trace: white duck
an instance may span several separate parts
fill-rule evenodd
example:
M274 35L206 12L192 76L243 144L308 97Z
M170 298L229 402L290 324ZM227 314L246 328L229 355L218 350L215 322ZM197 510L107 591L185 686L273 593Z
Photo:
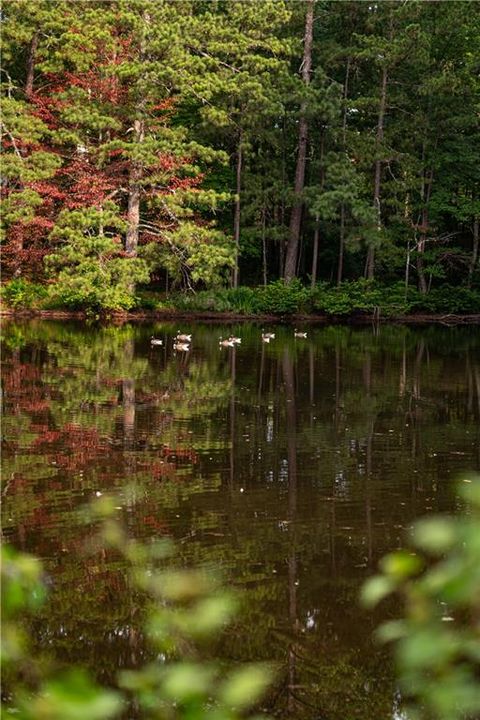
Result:
M183 352L187 352L190 350L190 346L188 343L182 342L178 342L174 343L173 348L176 351Z
M307 332L303 332L299 331L298 332L296 328L294 330L294 337L297 338L307 338Z
M272 332L266 333L262 331L262 338L267 338L268 340L275 339L275 333L270 333Z
M156 338L153 336L151 336L151 341L150 341L152 346L162 346L163 344L163 340Z
M187 342L187 343L191 342L192 336L191 334L184 334L179 332L181 331L177 331L177 334L175 340L182 342Z
M233 342L235 344L241 344L241 342L242 342L240 337L230 336L229 339L229 341Z
M220 337L219 340L219 345L222 347L234 347L235 345L235 341L234 343L233 339L222 339L222 337Z

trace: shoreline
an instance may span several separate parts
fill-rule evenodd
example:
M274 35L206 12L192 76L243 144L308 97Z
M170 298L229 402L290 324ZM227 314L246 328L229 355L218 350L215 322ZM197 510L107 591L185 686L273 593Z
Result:
M265 314L257 315L235 313L231 312L192 312L172 310L116 312L107 315L100 316L99 321L115 324L135 321L174 320L178 319L192 321L219 322L266 322L280 324L304 323L320 325L335 325L339 324L352 325L384 324L388 323L399 324L416 324L423 325L432 324L455 325L480 325L480 314L454 314L450 313L436 314L419 313L408 315L384 316L375 314L337 316L332 315L304 314L295 314L282 316ZM86 320L90 318L85 311L39 310L18 310L2 307L0 311L0 318L19 319L72 320Z

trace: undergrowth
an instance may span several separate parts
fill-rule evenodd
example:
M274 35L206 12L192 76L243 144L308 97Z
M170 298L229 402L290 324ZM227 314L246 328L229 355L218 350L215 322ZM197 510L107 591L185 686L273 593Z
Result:
M263 314L285 316L296 314L319 314L334 317L348 317L375 314L382 317L392 317L417 313L450 314L480 313L480 289L444 285L433 289L424 296L416 288L410 287L406 294L404 284L400 282L388 286L366 280L348 281L337 287L324 282L317 284L313 289L303 286L299 279L286 284L280 279L264 287L241 287L234 289L203 290L196 293L173 293L169 296L146 289L137 291L133 309L150 311L175 310L186 312L205 312L234 313L247 316ZM48 288L22 279L15 279L5 284L0 293L6 305L16 309L61 309L53 282ZM88 309L88 301L83 305L79 302L76 307Z

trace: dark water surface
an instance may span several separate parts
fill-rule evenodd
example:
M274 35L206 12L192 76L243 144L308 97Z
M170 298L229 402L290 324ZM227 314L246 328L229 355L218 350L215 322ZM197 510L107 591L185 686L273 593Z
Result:
M47 568L51 597L32 629L37 645L93 669L103 682L111 682L118 668L135 666L146 654L139 626L138 599L116 564L86 557L83 551L93 530L80 522L77 510L99 493L116 492L129 533L138 537L173 536L179 543L179 562L217 565L245 599L245 611L217 650L228 660L274 659L280 666L278 684L269 701L271 711L294 718L377 720L398 717L396 688L388 654L371 641L372 630L383 615L367 614L358 607L358 590L384 553L400 546L414 518L426 513L456 509L455 481L463 472L480 469L480 335L477 327L412 329L382 325L378 330L342 327L308 328L308 339L295 341L291 327L276 327L276 340L262 345L260 326L182 325L194 334L191 353L174 355L171 345L177 326L167 324L90 328L80 324L34 321L5 324L3 362L4 439L3 448L3 534L18 547L41 556ZM243 338L238 349L220 349L217 337L234 332ZM149 346L152 332L166 341L165 348Z

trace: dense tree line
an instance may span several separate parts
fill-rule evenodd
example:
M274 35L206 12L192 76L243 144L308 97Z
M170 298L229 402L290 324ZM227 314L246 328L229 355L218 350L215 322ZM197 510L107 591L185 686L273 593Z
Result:
M157 288L253 284L298 277L310 283L362 278L415 286L424 295L441 282L470 286L478 282L480 191L479 75L480 9L476 2L396 2L245 0L7 0L3 10L3 276L41 281L55 277L65 303L80 303L95 287L109 293L109 306L129 306L135 283L153 283Z

